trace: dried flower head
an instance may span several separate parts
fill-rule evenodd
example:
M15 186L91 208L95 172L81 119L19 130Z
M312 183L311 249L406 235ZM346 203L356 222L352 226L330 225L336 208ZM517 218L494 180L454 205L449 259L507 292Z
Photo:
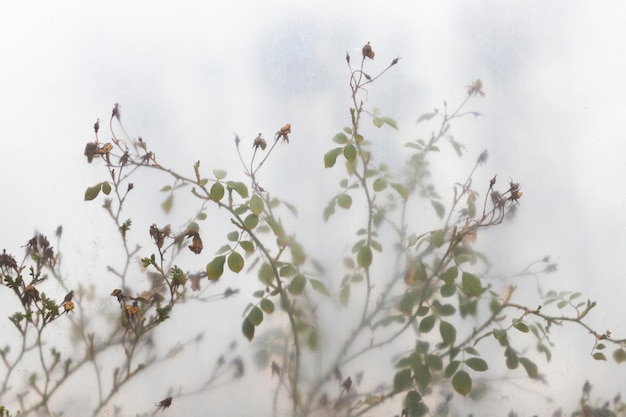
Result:
M187 234L188 238L190 235L192 238L192 244L187 247L195 254L199 254L202 252L203 248L203 243L198 232L191 232Z
M87 157L88 163L92 163L94 155L96 155L98 150L98 145L94 142L90 142L85 145L84 155Z
M375 56L375 53L372 48L370 44L370 42L368 42L362 49L363 58L367 58L366 57L373 60Z
M98 148L96 152L97 154L102 155L108 154L113 148L113 145L110 143L105 143L103 146Z
M275 139L276 141L280 139L281 138L283 138L284 142L289 143L289 136L288 136L291 132L291 125L288 123L282 127L275 135Z
M472 96L470 95L480 94L481 97L485 97L486 94L482 91L482 82L480 79L476 79L468 88L468 95Z
M173 397L169 396L155 405L157 408L153 414L153 415L157 413L156 412L160 410L164 410L172 405L172 398Z
M171 233L171 229L170 225L167 225L160 230L156 225L157 224L152 224L149 231L150 235L153 239L160 250L163 246L165 237L170 237Z
M25 289L24 293L22 297L22 301L27 307L31 307L30 306L33 301L40 301L41 299L39 293L39 291L32 285L28 285Z
M256 149L260 148L263 150L265 150L267 145L265 139L263 138L261 133L259 133L259 134L254 140L253 144L253 148Z
M73 302L74 301L66 301L63 303L64 313L66 314L74 310L75 306Z

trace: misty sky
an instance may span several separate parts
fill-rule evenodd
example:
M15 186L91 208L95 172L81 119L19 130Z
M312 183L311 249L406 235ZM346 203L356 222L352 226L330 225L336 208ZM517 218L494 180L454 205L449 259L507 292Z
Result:
M463 168L454 168L459 159L439 160L450 167L449 180L461 181L471 163L486 148L490 158L476 180L488 181L495 173L503 182L510 177L522 183L524 195L515 220L490 233L480 243L491 255L494 271L503 274L519 272L529 262L550 254L560 270L541 283L542 289L580 290L601 304L588 318L598 330L610 329L618 338L626 335L623 297L626 287L621 261L626 248L624 164L626 131L626 4L620 2L551 1L337 2L295 2L270 0L262 2L163 2L159 1L55 2L4 2L0 7L0 167L3 201L0 211L1 249L18 254L35 229L51 235L59 224L64 225L67 276L97 280L94 264L103 270L109 226L99 205L82 202L85 188L102 180L103 171L87 165L82 154L96 118L108 120L113 103L120 103L127 133L145 138L163 164L191 172L191 164L200 158L204 167L225 169L234 175L242 173L232 145L233 131L249 142L261 131L267 137L288 121L294 130L288 154L276 157L276 171L266 170L261 179L276 193L303 202L300 217L321 216L321 210L336 179L323 169L322 154L332 146L330 138L348 123L349 91L345 52L356 56L369 40L377 51L373 66L380 69L397 56L403 57L398 65L368 91L371 104L398 121L400 130L380 139L397 145L430 133L415 125L418 116L443 104L460 102L470 81L481 78L487 96L469 105L483 116L462 122L453 134L468 147ZM584 333L575 348L557 342L555 363L546 365L557 403L572 407L586 378L608 399L616 393L615 379L624 371L610 364L594 363L587 354L592 342ZM570 383L574 398L557 385L564 380ZM511 400L503 394L505 410Z

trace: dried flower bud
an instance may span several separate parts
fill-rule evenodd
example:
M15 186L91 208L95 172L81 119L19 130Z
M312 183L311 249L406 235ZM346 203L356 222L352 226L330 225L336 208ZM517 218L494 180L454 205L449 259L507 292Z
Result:
M39 293L39 291L32 285L28 285L25 289L22 299L22 301L27 307L31 307L30 306L33 301L40 301L41 299Z
M390 66L396 65L401 58L402 57L398 57L394 59L393 59L391 64Z
M114 117L120 120L120 107L118 103L115 103L112 112L112 118Z
M346 60L349 65L350 63L350 57L347 51L346 54Z
M99 119L97 119L96 123L94 125L94 130L96 134L98 133L100 125L99 127Z
M373 60L375 56L375 54L370 44L370 42L368 42L362 49L362 53L364 58L366 57Z

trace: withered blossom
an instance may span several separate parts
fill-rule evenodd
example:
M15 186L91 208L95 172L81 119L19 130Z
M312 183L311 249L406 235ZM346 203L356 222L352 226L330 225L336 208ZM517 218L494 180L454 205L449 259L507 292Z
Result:
M482 82L480 79L476 79L468 88L468 95L472 96L470 95L480 94L481 97L485 97L486 94L482 91L483 85L482 87Z
M158 403L154 404L157 408L153 414L154 415L160 410L164 410L171 406L172 402L172 397L170 396L166 398Z
M362 49L362 53L364 58L366 58L366 57L373 60L375 56L375 53L372 48L369 41Z
M254 139L253 144L253 148L256 149L261 148L261 150L265 150L267 145L267 144L261 133L259 133L259 135Z
M33 301L40 301L41 299L39 293L39 291L32 285L28 285L25 289L22 299L23 304L29 307Z
M288 123L282 127L275 135L275 140L277 141L281 138L282 138L284 142L289 143L289 136L288 136L291 132L291 124Z

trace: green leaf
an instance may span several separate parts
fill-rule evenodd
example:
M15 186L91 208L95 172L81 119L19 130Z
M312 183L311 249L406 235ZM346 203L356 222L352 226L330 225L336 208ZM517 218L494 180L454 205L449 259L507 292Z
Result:
M430 370L439 371L443 369L443 362L441 358L439 356L431 354L428 354L426 358L426 362Z
M436 322L436 318L434 315L430 315L421 320L419 324L419 329L421 333L426 333L430 332L433 328Z
M264 284L269 286L273 281L274 279L274 271L270 264L266 263L263 263L259 269L258 276L259 280Z
M427 121L433 118L437 114L433 113L427 113L420 115L416 123L417 124L421 123L423 121Z
M350 294L350 285L345 285L341 288L340 293L340 301L343 306L346 307L348 306Z
M248 198L248 195L249 196L247 187L244 183L240 182L230 181L227 184L229 188L234 190L243 198Z
M319 343L319 335L316 329L315 328L311 328L308 335L307 340L307 344L310 349L314 351L318 349Z
M272 314L273 313L275 308L274 304L271 300L267 299L262 299L260 303L260 306L263 311L268 314Z
M227 238L229 241L234 242L238 241L239 237L239 232L237 231L233 231L229 233L228 232Z
M251 198L249 204L249 205L251 212L258 216L259 215L261 214L264 208L264 203L263 199L256 194L254 194Z
M408 198L408 190L402 184L396 183L391 183L390 186L399 193L401 197L405 200L409 199Z
M204 212L200 212L196 215L196 219L201 221L206 219L208 217L206 213Z
M310 282L313 289L319 293L323 295L327 296L331 295L324 283L318 280L314 279L309 279L309 283Z
M470 376L465 370L459 370L454 376L452 380L452 385L455 391L464 396L465 396L471 391L472 385L472 381Z
M521 322L517 322L512 326L514 327L521 332L526 333L530 332L529 331L529 328L525 323Z
M613 358L617 364L624 362L625 360L626 362L626 350L622 349L624 348L618 348L620 349L616 349L613 353Z
M445 214L445 207L439 202L435 200L431 200L431 203L437 215L442 220Z
M538 375L538 369L537 365L527 358L521 357L523 358L519 358L519 361L525 369L527 373L530 378L536 378ZM597 358L596 358L594 353L594 359L599 359ZM606 361L606 358L602 359Z
M341 133L337 133L332 139L332 141L338 144L346 144L349 140L345 133L339 132Z
M445 370L444 372L444 376L445 378L449 378L456 372L459 367L461 363L461 362L457 360L453 360L447 365Z
M357 153L356 148L353 144L349 144L344 147L343 152L344 157L350 162L354 162L357 156Z
M382 119L378 117L374 117L373 119L373 123L376 127L381 128L383 126L384 122Z
M95 199L101 191L102 183L97 184L97 185L87 188L84 195L84 200L86 201L90 201Z
M220 180L226 177L227 176L227 172L223 170L216 169L212 169L214 170L212 171L216 179Z
M249 253L254 251L254 244L250 241L241 241L239 244L245 251Z
M510 350L506 356L506 365L508 369L515 369L519 366L520 360L520 359L517 354L517 353L512 350Z
M476 215L476 205L475 203L476 199L475 194L471 193L468 197L467 202L468 212L468 216L473 219Z
M206 269L207 276L209 280L217 280L223 275L224 265L226 257L223 255L220 256L216 256L211 262L207 264Z
M450 323L442 320L439 327L440 333L442 340L445 345L453 345L456 339L456 330L454 326Z
M408 392L403 402L403 406L407 411L409 417L421 417L428 414L429 410L427 406L422 402L422 398L420 394L413 390Z
M501 339L501 338L506 336L506 331L502 329L493 329L492 333L496 339Z
M397 124L394 119L387 117L381 117L380 120L381 120L386 124L394 129L398 130Z
M441 285L440 292L441 296L444 297L449 297L453 296L456 292L457 287L453 284L446 284L442 286Z
M103 182L102 185L102 191L105 195L109 195L112 189L110 183L108 182Z
M294 295L301 295L303 292L306 285L307 280L306 279L303 275L296 275L291 281L288 288L289 292Z
M483 290L482 284L479 278L472 274L467 272L463 272L462 277L462 285L463 289L468 296L476 296L476 297L481 295Z
M289 247L292 257L293 264L294 263L298 265L302 265L305 262L306 258L306 254L302 245L296 241L292 241Z
M346 194L340 194L337 198L337 205L344 209L348 209L350 208L352 203L352 199L350 195Z
M442 280L447 284L453 284L455 280L458 275L458 268L455 266L451 266L453 267L448 268L441 277Z
M435 231L430 233L430 242L434 247L439 248L445 243L445 234L443 230L437 230Z
M227 261L229 269L234 272L238 273L243 269L244 265L244 260L242 256L238 252L234 251L228 256L228 261Z
M335 213L336 199L337 198L332 198L326 208L323 211L323 218L324 222L327 222L330 217L331 216Z
M431 381L431 374L429 368L425 365L421 363L418 363L414 365L413 369L415 377L415 380L419 387L423 390L427 388Z
M384 178L380 177L374 181L373 186L374 191L378 192L382 191L387 188L387 182Z
M296 269L293 265L289 264L288 264L281 266L279 270L279 276L282 277L288 277L292 276L296 274Z
M212 185L212 186L209 192L210 197L213 201L218 202L222 199L225 193L225 192L224 188L222 184L218 182L217 182Z
M339 147L331 150L327 152L324 156L324 164L325 168L329 168L334 166L336 162L336 160L339 154L343 152L343 148Z
M395 393L401 392L410 387L411 383L411 369L404 369L394 374L393 389Z
M172 194L170 194L163 202L161 205L162 208L165 213L168 214L171 212L173 205L174 199L174 195Z
M607 359L603 352L597 352L592 355L592 356L595 360L599 360L606 361ZM524 359L526 358L521 358ZM520 360L521 362L521 359Z
M367 268L371 265L372 261L372 253L371 249L369 245L363 245L359 250L357 256L357 262L361 268Z
M262 322L264 317L263 312L259 307L255 306L250 310L250 311L247 317L247 321L249 321L254 327L259 326Z
M244 220L244 225L248 230L252 230L253 229L258 225L259 221L259 219L257 215L250 213Z
M246 338L250 341L254 338L255 328L253 324L249 322L247 318L243 320L242 328L242 332Z
M467 359L464 363L470 368L475 371L479 372L483 372L487 370L488 369L488 365L486 361L480 358L476 357L474 357Z

